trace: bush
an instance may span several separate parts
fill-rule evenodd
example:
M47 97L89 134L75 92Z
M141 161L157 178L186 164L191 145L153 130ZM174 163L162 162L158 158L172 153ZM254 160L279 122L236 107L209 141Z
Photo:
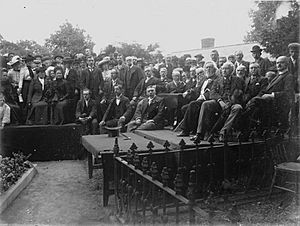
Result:
M1 174L0 183L0 195L9 189L12 185L16 183L16 182L23 174L28 169L32 167L32 164L27 160L30 156L25 157L23 153L13 153L13 157L8 157L2 158L1 154L0 157L0 170Z

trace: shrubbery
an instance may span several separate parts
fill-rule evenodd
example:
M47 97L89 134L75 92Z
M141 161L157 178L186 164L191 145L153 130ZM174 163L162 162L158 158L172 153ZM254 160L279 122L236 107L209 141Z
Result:
M0 182L0 195L9 189L23 174L26 170L32 167L32 164L27 160L30 156L26 157L23 153L13 153L13 157L8 157L2 158L1 154L0 157L0 177L1 175Z

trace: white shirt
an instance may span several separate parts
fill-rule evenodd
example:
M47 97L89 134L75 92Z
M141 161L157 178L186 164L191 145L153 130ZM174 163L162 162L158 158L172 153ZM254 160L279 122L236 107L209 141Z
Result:
M120 96L116 96L116 105L119 106L120 102L120 100L121 94Z
M148 105L149 105L153 102L151 101L155 98L148 98Z
M67 79L67 77L69 73L69 69L67 67L64 74L64 79Z
M44 90L44 79L38 78L42 85L42 90Z

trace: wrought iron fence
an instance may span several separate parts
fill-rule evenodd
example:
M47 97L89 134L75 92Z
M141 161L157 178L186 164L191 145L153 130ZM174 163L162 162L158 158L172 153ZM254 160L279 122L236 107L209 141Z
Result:
M288 157L285 148L285 140L280 133L271 138L265 138L263 142L255 142L252 137L251 142L229 144L225 141L224 145L214 147L213 143L208 147L185 148L185 143L181 139L180 150L170 150L167 140L164 151L152 153L153 144L148 145L149 153L137 153L133 148L125 155L119 156L119 148L116 140L114 151L114 173L115 201L118 217L126 222L139 223L176 223L180 222L194 224L197 219L209 220L212 207L217 202L223 202L233 203L246 201L252 198L257 198L266 194L272 178L274 164L285 161Z

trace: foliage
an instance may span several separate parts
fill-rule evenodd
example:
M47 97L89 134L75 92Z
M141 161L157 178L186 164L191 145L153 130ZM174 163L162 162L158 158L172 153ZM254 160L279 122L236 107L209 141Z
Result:
M15 43L5 40L0 34L0 53L3 54L12 52L16 54L16 55L23 56L30 54L33 55L41 55L48 54L50 53L48 49L46 47L39 45L36 41L30 40L20 40Z
M153 61L157 56L161 55L160 51L157 49L159 49L159 45L158 43L150 44L149 46L145 47L141 44L137 43L125 43L121 42L116 46L111 45L111 44L104 48L104 51L106 55L110 55L115 52L117 52L123 55L124 57L129 56L136 56L136 57L145 59L147 61Z
M55 54L59 53L63 53L67 55L74 55L77 53L84 53L84 50L88 48L92 50L95 44L96 43L93 43L90 36L89 35L85 35L85 30L75 27L71 24L71 23L67 22L66 23L60 26L60 30L55 32L54 34L51 34L49 39L46 39L46 43L45 44L48 49Z
M0 170L1 174L0 181L0 194L1 194L8 190L12 185L16 183L16 182L23 174L27 169L31 168L31 164L28 160L27 162L28 157L24 156L24 154L20 153L13 153L13 157L6 157L4 158L0 157Z
M250 18L251 16L253 22L252 29L245 38L245 42L258 42L265 47L265 51L269 53L274 57L281 55L286 55L288 50L287 49L288 44L294 42L299 42L299 5L296 0L294 0L289 4L291 4L291 8L287 16L283 16L281 19L276 19L276 12L278 8L282 3L279 1L262 1L258 2L258 10L256 11L252 10L250 13Z

